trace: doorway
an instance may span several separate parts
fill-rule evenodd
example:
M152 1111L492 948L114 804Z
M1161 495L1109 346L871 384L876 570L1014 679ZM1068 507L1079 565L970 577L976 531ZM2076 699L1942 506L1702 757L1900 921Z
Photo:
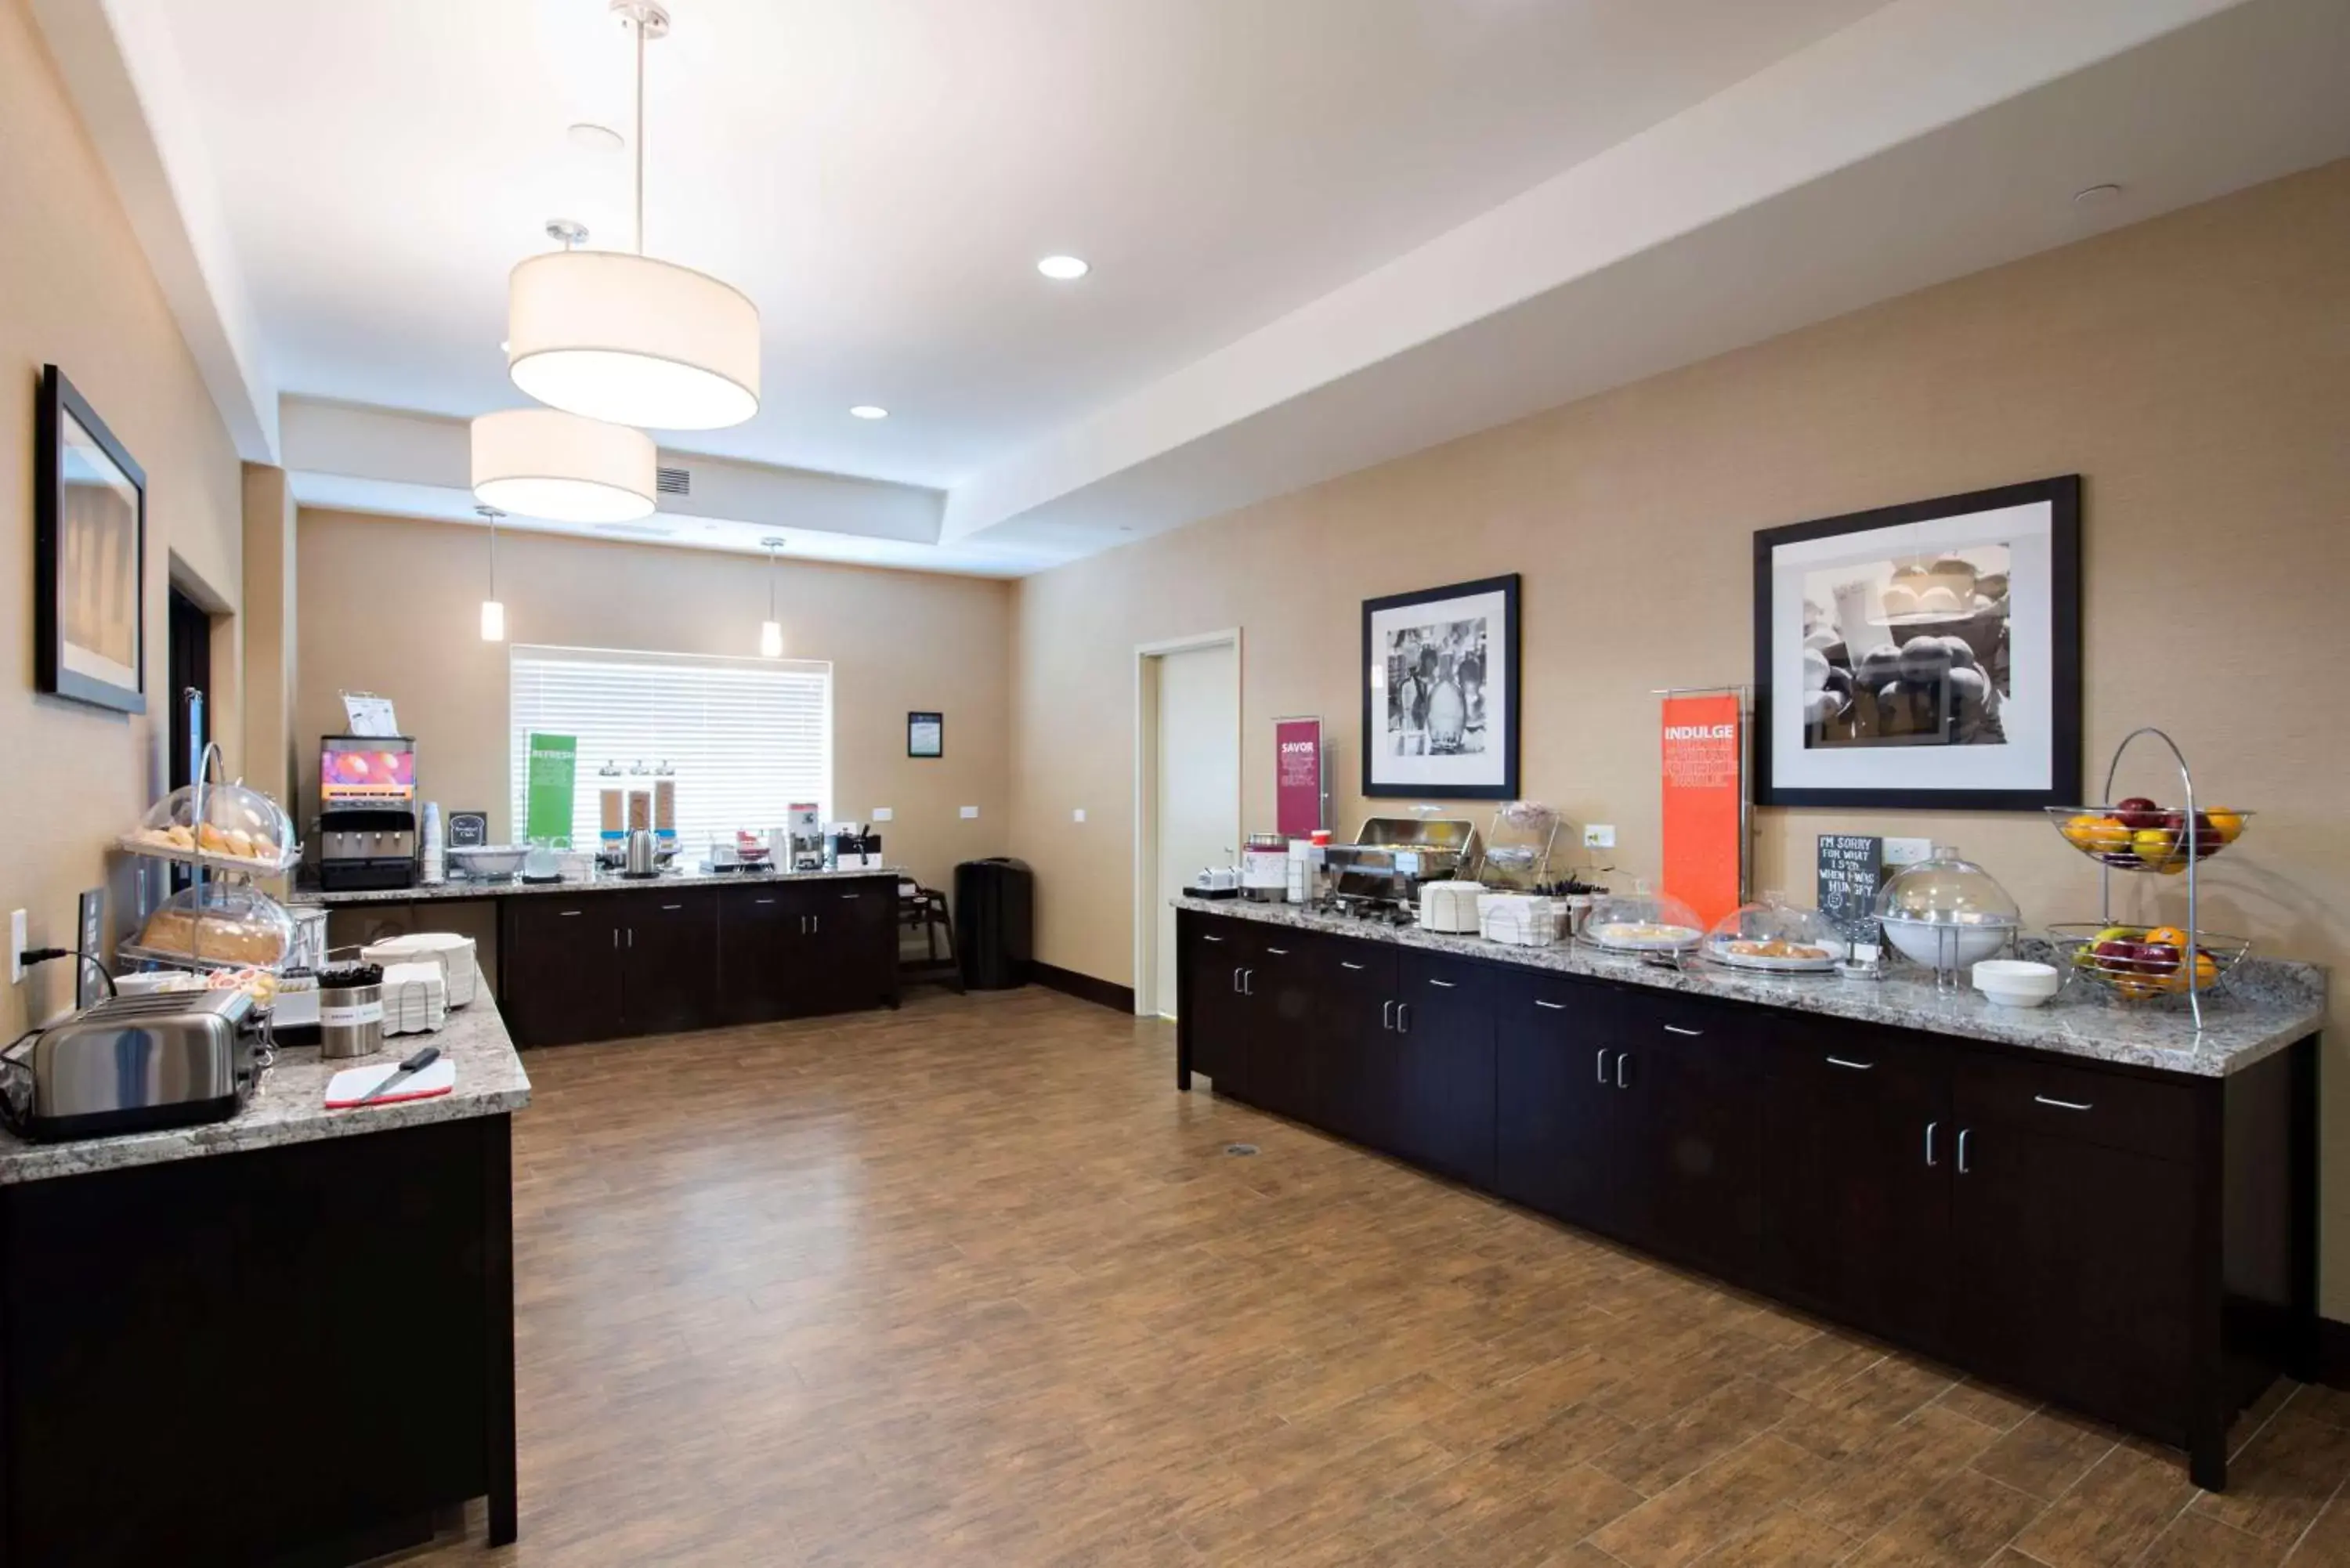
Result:
M1241 755L1240 633L1236 629L1138 647L1136 1012L1171 1018L1177 1015L1176 911L1167 903L1202 867L1233 861L1241 842Z
M170 731L168 787L174 790L192 784L206 742L210 741L213 624L210 613L173 582L168 588L168 628L167 691Z

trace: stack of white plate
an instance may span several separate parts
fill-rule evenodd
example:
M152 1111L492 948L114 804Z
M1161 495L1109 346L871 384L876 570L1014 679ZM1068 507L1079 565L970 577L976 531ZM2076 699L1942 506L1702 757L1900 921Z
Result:
M448 1006L462 1007L474 1000L476 955L474 940L456 933L421 932L384 939L362 949L364 961L387 966L413 961L431 960L442 967Z
M387 1037L400 1034L436 1032L444 1025L448 1008L447 988L441 964L427 958L386 965L383 981L383 1033Z

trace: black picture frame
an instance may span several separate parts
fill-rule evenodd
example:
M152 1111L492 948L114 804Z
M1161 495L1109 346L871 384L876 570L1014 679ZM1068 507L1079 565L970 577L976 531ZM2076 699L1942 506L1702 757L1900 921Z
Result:
M1523 706L1520 616L1521 576L1515 573L1472 581L1363 600L1361 613L1361 726L1358 749L1361 754L1361 794L1367 798L1474 799L1513 800L1520 790L1520 729ZM1498 639L1488 639L1488 657L1500 660L1502 701L1498 706L1503 727L1495 778L1472 783L1397 777L1392 770L1382 777L1381 763L1394 763L1378 742L1384 730L1384 714L1374 710L1382 703L1383 684L1374 681L1374 671L1383 666L1384 655L1378 651L1376 624L1382 613L1493 595L1501 597L1503 626ZM1484 686L1490 691L1493 681L1489 670Z
M943 713L935 711L908 711L907 756L910 759L933 760L943 757ZM935 750L918 750L916 736L918 727L933 726L936 735Z
M147 482L143 470L56 364L44 365L36 402L35 526L35 673L36 691L127 715L146 712L145 552L147 540ZM92 672L90 659L76 657L70 648L67 597L79 586L63 579L70 552L65 547L68 517L67 441L78 428L136 493L130 609L130 682Z
M2069 474L1759 530L1754 535L1754 645L1753 798L1757 805L1867 809L2024 811L2079 803L2083 785L2082 606L2082 477ZM2050 507L2047 609L2049 661L2049 776L2044 788L1977 788L1791 787L1776 784L1773 752L1773 666L1785 629L1773 619L1774 551L1785 545L2037 504Z

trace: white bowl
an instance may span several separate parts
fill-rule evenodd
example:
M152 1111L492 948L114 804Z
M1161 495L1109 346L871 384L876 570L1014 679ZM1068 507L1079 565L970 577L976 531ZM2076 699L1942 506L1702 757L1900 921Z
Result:
M1953 970L1964 970L2000 952L2013 933L2012 926L1940 924L1887 917L1880 921L1887 938L1902 955L1929 969L1938 968L1947 952Z
M2022 961L1992 960L1976 963L1972 970L1973 984L1993 1004L2015 1007L2032 1007L2043 1004L2056 995L2062 984L2062 974L2051 965Z

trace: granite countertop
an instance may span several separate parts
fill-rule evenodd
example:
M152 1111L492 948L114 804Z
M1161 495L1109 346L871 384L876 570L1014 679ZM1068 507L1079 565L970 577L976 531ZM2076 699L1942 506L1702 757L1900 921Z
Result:
M878 868L785 872L670 872L652 878L631 878L615 874L599 874L594 880L526 884L515 879L490 882L452 879L438 885L369 890L323 890L311 884L296 885L286 900L286 904L328 907L360 904L487 899L541 895L575 896L588 893L735 885L767 885L886 877L903 877L901 867L889 866Z
M378 1056L323 1062L317 1047L281 1046L247 1105L231 1119L200 1126L59 1143L31 1144L0 1129L0 1184L25 1182L514 1112L529 1104L531 1084L484 977L477 975L474 1002L449 1012L447 1023L437 1033L394 1035ZM396 1063L430 1043L456 1064L456 1085L448 1095L365 1109L327 1110L323 1103L326 1085L336 1073L357 1065Z
M1295 905L1178 897L1170 901L1180 909L1284 927L1348 936L1553 972L1580 975L2201 1076L2221 1076L2247 1066L2323 1028L2326 1003L2326 973L2317 965L2250 958L2230 977L2226 992L2204 999L2205 1026L2199 1033L2182 997L2135 1003L2110 997L2089 982L2073 983L2042 1008L1995 1008L1970 988L1939 992L1929 973L1898 962L1882 981L1847 981L1834 975L1783 977L1732 971L1693 960L1684 971L1567 944L1546 948L1514 947L1471 935L1441 933L1316 912ZM2052 961L2044 944L2026 938L2022 955Z

